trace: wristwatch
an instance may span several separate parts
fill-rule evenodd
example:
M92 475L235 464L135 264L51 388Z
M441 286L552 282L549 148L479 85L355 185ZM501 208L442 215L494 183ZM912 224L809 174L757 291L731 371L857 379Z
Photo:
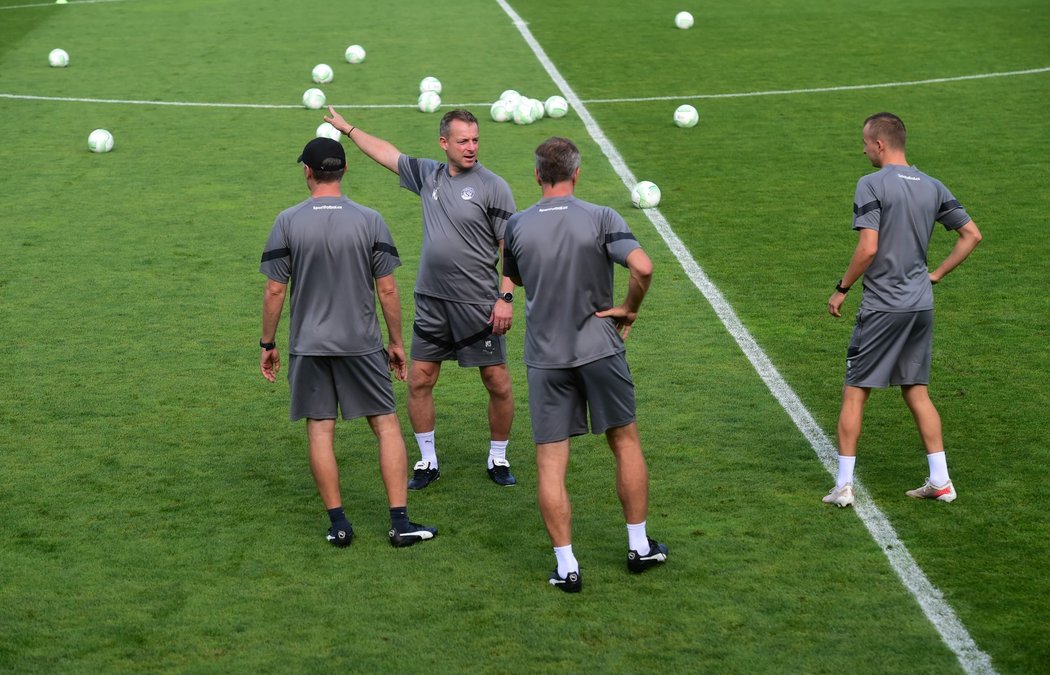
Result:
M262 349L269 351L276 348L276 343L275 341L267 343L264 343L261 338L259 344Z
M499 298L508 303L513 303L514 296L512 292L500 293Z

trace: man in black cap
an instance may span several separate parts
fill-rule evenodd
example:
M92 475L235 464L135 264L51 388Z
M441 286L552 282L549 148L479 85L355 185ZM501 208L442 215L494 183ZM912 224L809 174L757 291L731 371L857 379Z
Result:
M365 416L379 443L380 468L390 507L391 527L387 535L392 546L403 547L434 538L437 529L410 522L407 515L407 458L388 368L402 381L406 376L406 360L402 337L399 292L392 271L401 264L389 230L380 214L345 197L340 188L346 165L345 152L339 141L317 137L306 145L300 157L310 198L278 214L262 254L260 271L268 277L263 298L260 371L272 383L280 367L276 333L290 279L292 284L288 350L292 421L306 418L311 471L332 523L326 539L337 547L349 546L354 533L343 508L334 445L335 422L340 408L344 421ZM389 344L385 352L376 311L377 293L387 329Z

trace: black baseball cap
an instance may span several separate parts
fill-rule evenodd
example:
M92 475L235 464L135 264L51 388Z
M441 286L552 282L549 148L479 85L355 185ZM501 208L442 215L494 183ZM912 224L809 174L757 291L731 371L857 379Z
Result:
M346 157L344 147L337 141L329 138L317 137L307 143L297 161L305 164L315 171L337 171L343 169L346 163Z

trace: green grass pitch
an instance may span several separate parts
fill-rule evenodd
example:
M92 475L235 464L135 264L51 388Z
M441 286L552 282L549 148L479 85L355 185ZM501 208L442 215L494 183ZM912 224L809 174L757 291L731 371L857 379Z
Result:
M0 671L5 672L857 672L960 672L960 664L855 514L819 503L833 481L627 191L575 112L528 126L490 123L486 104L510 87L542 99L559 91L498 3L139 0L67 3L0 0L0 320L6 347L0 374ZM663 215L827 434L833 437L851 319L828 317L824 306L856 243L849 226L853 186L870 167L861 153L860 124L873 111L896 111L909 126L909 159L950 186L986 235L973 257L938 287L932 395L941 410L957 503L915 503L902 494L926 476L920 442L896 391L872 394L857 472L911 554L999 673L1039 672L1050 658L1050 530L1046 514L1050 290L1047 283L1050 72L1050 57L1050 6L1043 0L738 1L733 3L515 0L511 3L636 176L661 186ZM480 159L509 181L520 208L538 200L530 152L549 135L570 136L583 150L580 197L619 208L657 265L654 285L628 343L651 479L650 532L671 546L667 566L635 578L625 572L626 535L615 494L612 459L600 436L575 440L569 482L575 510L574 544L587 584L580 596L565 596L545 584L554 561L536 504L522 348L523 307L508 343L518 406L509 455L520 486L497 490L485 476L485 401L476 373L447 366L436 393L443 480L408 501L413 517L441 528L437 541L407 550L391 549L374 441L363 422L340 425L336 439L347 511L359 535L352 548L337 551L322 540L328 523L307 467L304 427L287 422L287 382L268 385L258 373L259 255L275 214L307 195L295 158L322 118L298 105L314 65L325 62L336 71L325 92L351 122L417 156L438 157L437 117L412 108L424 75L442 79L444 103L467 103L482 120ZM410 335L411 294L421 241L419 203L386 171L352 150L346 192L385 214L405 263L397 272ZM116 136L113 153L88 153L87 134L102 126ZM700 109L699 126L679 130L670 116L685 101ZM58 46L70 53L69 68L48 68L47 53ZM347 65L342 52L353 42L366 47L365 63ZM941 260L954 238L938 230L929 257ZM403 385L397 385L404 429L414 459ZM672 17L685 9L697 25L678 31Z

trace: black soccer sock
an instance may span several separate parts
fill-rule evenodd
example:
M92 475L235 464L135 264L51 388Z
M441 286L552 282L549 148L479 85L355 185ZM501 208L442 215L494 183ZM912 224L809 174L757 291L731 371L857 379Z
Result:
M326 510L333 526L345 522L349 527L349 523L344 512L344 510L341 506Z
M399 532L408 531L411 527L407 514L407 506L390 508L391 527Z

